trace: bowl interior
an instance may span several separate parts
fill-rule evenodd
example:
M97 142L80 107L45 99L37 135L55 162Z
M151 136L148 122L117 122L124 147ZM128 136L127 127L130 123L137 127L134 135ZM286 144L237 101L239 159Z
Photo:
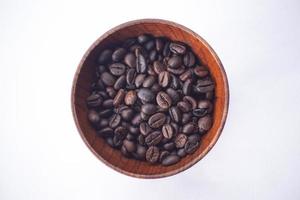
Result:
M154 178L167 176L175 174L191 166L202 158L213 147L221 132L226 119L228 104L228 89L226 76L221 63L215 53L203 39L188 29L180 25L174 23L161 20L139 20L121 25L113 29L106 33L95 42L86 53L81 62L75 75L72 94L72 108L77 127L81 135L88 147L92 150L95 155L105 163L118 171L132 176L146 178ZM203 65L207 66L216 84L215 93L215 107L213 115L214 119L213 125L209 132L202 138L201 144L197 151L192 154L185 157L178 163L167 167L159 165L151 165L145 162L137 161L132 159L128 159L122 156L119 150L116 150L107 145L103 138L97 137L95 131L87 120L87 108L85 100L90 92L90 85L95 78L95 67L98 65L96 61L99 54L105 48L110 47L130 37L138 36L143 33L149 33L155 36L162 36L170 38L172 40L181 41L189 45L201 61Z

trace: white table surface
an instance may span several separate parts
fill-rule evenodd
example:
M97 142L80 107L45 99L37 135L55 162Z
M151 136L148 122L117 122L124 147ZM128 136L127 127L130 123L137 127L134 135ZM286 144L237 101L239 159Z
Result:
M43 1L1 0L0 5L0 143L0 200L85 199L101 199L105 200L120 199L141 199L145 200L162 199L186 200L201 199L272 199L300 200L300 17L300 1L283 0L264 1L260 0L244 1L235 0L185 1L114 1L73 1L69 0ZM70 95L73 76L82 55L92 42L109 29L121 23L138 18L160 18L174 21L189 27L207 40L216 51L223 63L228 76L230 88L230 107L226 125L220 138L213 150L199 163L182 173L168 178L152 180L143 180L129 177L116 172L103 164L89 151L79 136L71 114Z

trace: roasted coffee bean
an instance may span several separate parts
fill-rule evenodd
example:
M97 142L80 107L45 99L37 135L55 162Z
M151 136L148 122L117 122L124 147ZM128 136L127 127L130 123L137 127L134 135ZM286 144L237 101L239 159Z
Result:
M145 73L147 70L147 65L146 60L145 58L139 50L138 50L136 54L136 72L139 73Z
M172 42L170 45L170 51L176 54L185 54L186 50L186 48L182 43Z
M107 145L108 144L110 145L108 146L114 147L113 139L110 137L106 138Z
M128 85L133 85L135 81L136 73L135 69L131 68L133 69L129 69L127 72L126 77L126 81Z
M162 72L166 70L166 66L162 63L159 61L155 61L153 64L153 68L156 74L158 74L158 75Z
M94 110L90 110L88 113L88 117L89 121L93 124L97 124L100 120L99 114Z
M207 116L209 115L205 116L199 119L198 123L199 131L202 133L207 131L211 128L212 124L212 120L211 116Z
M107 119L100 119L99 123L97 125L100 127L98 128L103 128L108 126L109 122L109 120Z
M191 105L191 109L193 109L197 108L197 103L195 99L193 97L189 96L185 96L183 97L183 101L184 101L190 104Z
M156 101L159 106L164 109L165 109L169 108L172 104L172 100L167 93L163 92L159 92L156 97Z
M128 140L125 139L123 142L123 146L125 147L128 152L132 152L136 151L136 143L132 141Z
M182 158L183 157L187 156L186 155L185 149L183 148L177 150L177 155Z
M126 139L130 141L134 141L136 138L134 135L129 133L129 134L126 135Z
M176 135L179 131L179 125L177 123L173 122L171 122L170 125L172 126L174 133L173 135Z
M151 41L146 42L144 46L147 51L149 51L153 49L154 47L155 49L155 41L153 40L149 40Z
M172 142L170 142L163 145L163 147L164 149L170 151L174 149L175 148L175 144Z
M134 126L129 126L129 128L128 128L130 133L134 135L138 135L140 132L138 127Z
M155 131L150 133L145 137L145 143L149 146L157 145L162 139L163 137L161 132L159 131Z
M124 58L124 63L127 65L132 68L136 68L136 55L135 57L134 53L128 53Z
M182 62L182 60L180 56L175 56L171 57L168 61L168 66L172 68L179 68L181 66Z
M156 38L155 41L155 47L158 52L162 52L164 46L164 42L162 38Z
M137 39L140 44L144 44L145 43L151 39L151 36L148 34L143 34L139 36L138 35Z
M169 96L171 99L173 104L174 104L178 102L180 98L180 96L177 91L171 88L167 88L166 92Z
M163 159L161 163L163 164L161 165L167 166L172 165L176 163L180 160L180 157L176 155L171 155L167 156L167 157Z
M117 48L112 54L112 59L114 62L118 62L122 60L124 57L126 53L126 49L122 48Z
M195 91L200 93L204 93L212 91L214 89L214 85L213 81L209 80L198 80L196 85L195 87Z
M156 80L157 79L153 76L149 76L146 78L145 79L143 83L143 87L145 88L148 88L152 86Z
M144 104L143 106L142 104L141 110L142 112L148 115L150 115L154 114L157 110L157 106L153 104Z
M99 79L95 87L99 90L104 90L105 89L105 85L101 79Z
M206 113L211 113L213 108L213 106L211 102L207 100L202 100L198 102L198 108L200 109L204 109L208 112Z
M125 121L130 121L128 120L132 119L133 115L134 115L134 111L132 109L128 108L126 109L125 109L120 112L121 116Z
M155 146L151 146L151 148L150 146L146 152L146 160L151 163L152 163L152 164L157 162L159 158L160 152L159 153L159 148Z
M190 154L194 152L195 152L199 145L199 142L195 141L187 141L184 147L186 153Z
M105 137L111 137L113 134L113 129L108 127L101 129L98 131L97 132L98 135Z
M200 140L200 135L198 134L192 134L194 135L190 135L188 138L188 141L195 142L199 142Z
M152 102L154 100L155 96L153 92L149 89L145 88L143 88L139 90L137 94L137 95L139 98L140 99L145 102Z
M98 63L101 64L105 64L111 60L112 52L110 49L105 49L107 50L102 51L99 56L98 59Z
M138 159L144 160L145 159L146 151L147 151L146 147L143 146L138 144L136 150L136 154Z
M145 137L143 135L139 135L137 139L138 143L142 145L145 145Z
M185 72L181 74L179 78L181 79L179 80L186 81L187 79L191 79L193 74L192 70L189 70L185 71Z
M151 92L152 91L155 93L159 93L157 92L161 91L162 88L161 87L158 83L154 83L151 88Z
M163 56L165 57L169 57L171 54L170 47L169 49L170 43L171 42L166 42L164 46L163 52Z
M205 96L208 100L212 100L214 97L214 92L212 91L207 92L205 94Z
M190 95L192 88L192 83L191 79L187 79L184 83L182 88L183 94L188 95Z
M132 122L131 120L132 125L136 126L140 126L138 125L142 122L141 115L140 114L136 114L132 120Z
M120 63L114 63L110 65L109 68L109 69L111 73L112 74L116 76L119 76L125 73L126 67L124 64Z
M148 123L151 128L158 128L162 127L166 120L166 115L162 113L158 113L154 114L149 118Z
M148 75L156 76L156 74L154 70L152 65L150 64L149 63L147 70Z
M142 112L139 114L141 115L141 119L144 121L147 121L148 120L150 116Z
M142 86L144 81L146 77L146 75L144 74L138 74L135 79L135 86L138 88Z
M117 107L121 104L123 103L125 95L125 91L122 89L120 89L116 95L113 102L113 105Z
M181 86L181 82L176 76L172 75L171 76L171 82L170 87L176 90L177 88L178 90Z
M100 117L110 117L112 115L113 111L112 109L106 109L104 110L103 110L99 112L98 113Z
M128 48L133 45L137 42L136 38L130 38L126 39L122 46L125 48Z
M147 136L152 130L149 125L145 122L144 122L142 123L141 123L139 127L141 129L139 129L141 134L145 136Z
M130 155L126 148L123 146L122 145L121 150L122 155L124 155L126 157L130 157Z
M117 90L118 90L125 87L126 83L126 79L125 75L123 75L119 77L116 81L114 85L114 89Z
M195 129L195 124L193 123L187 123L189 124L185 124L183 127L182 131L183 133L188 135L193 133Z
M114 114L111 118L109 124L110 127L114 129L115 128L120 124L121 120L121 116L118 114Z
M162 129L162 133L164 137L164 138L171 139L173 136L174 132L172 126L170 124L166 124L164 125L163 125Z
M187 123L191 120L192 116L192 113L188 112L189 113L183 113L182 116L182 124L186 124Z
M190 104L185 101L181 101L177 103L177 107L184 113L191 111L192 108Z
M182 64L181 66L177 68L173 68L167 67L167 71L168 71L173 74L175 75L179 75L185 72L185 68Z
M97 72L99 75L105 71L106 71L106 67L103 65L99 65L96 70L96 74Z
M112 87L108 87L107 86L106 91L108 95L109 96L105 98L110 98L108 97L113 98L117 95L115 94L117 94L115 89Z
M159 85L163 87L167 87L169 85L170 79L170 73L166 71L161 71L163 72L159 73L158 80Z
M189 51L189 52L186 53L183 58L184 65L188 67L192 67L195 63L196 59L194 54L193 53Z
M135 104L136 100L137 100L137 96L136 91L132 90L130 91L128 91L125 96L125 99L124 100L126 105L131 105Z
M118 135L119 138L124 139L126 137L127 133L127 132L126 128L122 126L118 126L114 131L115 135Z
M207 69L205 67L201 66L196 66L194 69L194 74L201 78L206 77L209 73Z
M198 117L202 117L206 115L207 113L208 115L207 109L196 108L198 109L194 109L192 112L194 116Z
M115 82L115 80L114 76L107 72L103 72L100 77L104 84L108 86L113 86Z
M97 107L101 106L101 105L103 101L103 97L102 99L101 95L97 94L93 94L91 95L86 99L87 103L88 106L91 107Z
M159 158L159 162L163 162L161 161L163 160L168 156L171 154L167 151L165 150L161 152Z
M152 62L156 60L157 60L158 54L156 50L151 50L149 54L149 58L150 62Z
M187 141L187 136L184 134L178 134L175 139L175 141L174 141L177 148L181 148L184 147Z
M179 109L180 108L173 106L175 107L171 107L169 110L169 114L171 118L174 122L178 122L177 123L181 121L181 115L182 117L181 112Z

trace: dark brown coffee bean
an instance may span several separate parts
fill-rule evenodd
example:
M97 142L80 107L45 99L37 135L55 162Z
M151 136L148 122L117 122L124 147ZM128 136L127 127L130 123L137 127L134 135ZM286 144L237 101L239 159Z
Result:
M169 108L172 104L172 101L168 94L164 92L159 92L156 97L156 101L157 103L161 108L165 109Z
M99 123L97 125L100 127L98 128L103 128L108 126L109 122L108 119L100 119Z
M148 120L150 116L142 112L140 113L141 115L141 117L143 121L148 121Z
M194 74L201 78L206 77L209 73L207 69L203 66L198 66L194 68Z
M106 67L103 65L99 65L96 70L98 70L95 72L99 75L104 72L105 70L106 72ZM101 76L97 76L99 77Z
M181 43L176 42L172 42L170 45L170 51L176 54L185 54L186 50L186 47Z
M90 110L88 113L88 117L89 121L93 124L97 124L100 120L99 114L94 110Z
M189 79L185 81L182 88L183 94L188 95L190 95L192 88L192 83L191 79Z
M114 98L115 97L117 93L116 90L112 87L107 87L106 90L107 95L108 93L108 97L106 98Z
M183 113L182 118L182 124L186 124L187 123L191 120L192 116L192 113L188 112L189 113Z
M136 38L130 38L126 39L122 46L125 48L128 48L133 45L137 42Z
M186 53L183 58L184 65L188 67L191 67L195 64L196 60L195 55L191 52L190 51Z
M185 96L183 97L183 101L184 101L190 104L191 105L191 109L193 109L197 108L197 103L195 99L193 97L189 96Z
M165 57L169 57L171 54L170 47L169 49L170 42L166 42L163 49L163 56Z
M115 82L116 81L114 76L107 72L103 72L100 77L104 84L108 86L113 86Z
M149 54L149 58L150 62L154 62L156 59L157 61L158 55L157 51L153 49L154 50L151 50Z
M120 124L121 120L121 116L118 114L114 114L111 118L109 124L110 127L114 129L115 128Z
M119 77L116 81L114 85L114 89L117 90L118 90L125 87L126 83L126 79L125 75L123 75Z
M200 140L200 135L198 134L192 134L194 135L190 135L188 138L188 141L195 142L199 142Z
M176 76L172 75L171 76L171 80L170 87L176 90L177 88L178 90L181 86L181 82Z
M160 155L159 148L155 146L151 146L151 148L150 146L146 152L146 160L151 163L152 163L152 164L157 162L159 158Z
M135 57L134 53L128 53L124 58L124 63L127 65L132 68L136 68L136 55Z
M192 70L188 69L190 70L188 70L181 74L179 78L181 79L179 80L186 81L187 79L191 79L193 74Z
M88 106L91 107L97 107L101 106L101 105L103 101L103 97L102 99L101 95L97 94L93 94L91 95L86 99L87 103Z
M153 92L149 89L145 88L143 88L139 90L137 94L137 95L139 98L140 99L145 102L152 102L154 100L155 96Z
M125 91L122 89L120 89L116 95L113 102L113 105L117 107L123 103L125 95Z
M131 105L135 104L136 100L137 100L137 96L136 91L132 90L130 91L128 91L125 96L125 99L124 100L126 105Z
M149 88L150 87L155 83L156 79L154 76L149 76L146 78L145 79L143 83L143 87L145 88Z
M143 160L145 159L146 151L147 150L146 147L143 146L138 144L136 150L137 158Z
M174 132L172 126L170 124L167 124L163 125L162 129L162 133L165 138L170 139L173 137Z
M212 91L214 88L214 84L212 80L198 80L196 85L195 87L195 91L200 93L204 93Z
M178 134L175 139L175 141L174 141L177 148L181 148L184 147L187 141L187 136L184 134Z
M126 137L127 133L127 132L126 128L122 126L118 126L114 131L115 135L119 135L116 137L122 138L120 139L124 139Z
M105 140L108 145L114 148L115 147L113 141L114 140L110 137L107 137L109 138L105 138L107 139Z
M158 74L158 75L162 72L166 70L166 66L162 63L159 61L155 61L153 64L153 68L156 74Z
M180 56L175 56L171 57L168 61L168 66L171 68L179 68L182 64L182 60Z
M177 123L181 121L181 115L182 117L181 112L179 109L180 108L173 106L175 107L171 107L169 110L169 114L171 118L174 122L178 122Z
M179 75L185 72L185 68L182 64L180 67L176 68L172 68L168 67L167 70L168 71L171 73L175 75Z
M161 163L163 164L161 165L167 166L172 165L178 162L179 162L180 158L179 156L175 155L171 155L167 156L167 157L163 159Z
M147 70L147 65L145 57L143 56L141 52L137 49L136 58L136 72L139 73L145 73Z
M105 89L105 85L101 79L100 78L97 82L96 87L98 90L104 90Z
M138 74L135 79L135 85L138 89L141 85L142 86L143 83L146 77L146 75L144 74Z
M194 109L192 112L194 116L199 117L203 117L207 114L208 114L206 109L196 108L198 109Z
M163 72L159 73L158 80L159 85L163 87L167 87L169 85L170 79L170 73L166 71L161 71Z
M187 141L184 147L186 153L191 154L196 151L199 146L199 142L193 141Z
M105 49L107 50L103 50L100 54L98 58L98 63L101 64L105 64L111 60L112 51L109 49Z
M156 131L152 132L145 137L145 143L149 146L157 145L162 139L163 137L161 132L159 131Z
M180 96L177 91L171 88L168 88L166 91L166 92L170 97L172 100L172 102L173 104L178 102L180 98Z
M207 116L209 115L205 116L199 119L198 123L199 131L202 133L207 131L211 128L212 124L212 120L211 116Z
M151 39L151 36L148 34L143 34L139 36L138 35L137 39L140 44L144 44L145 43Z
M206 92L205 95L206 99L211 100L214 98L214 92L212 91L208 91L210 92Z
M133 85L135 81L136 73L135 69L131 68L133 69L129 69L127 72L126 77L126 81L128 85Z
M157 106L153 104L144 104L143 106L142 104L141 110L142 112L148 115L150 115L154 114L157 110Z
M140 132L138 127L134 126L129 126L128 128L129 132L133 135L138 135Z
M126 50L123 48L117 48L112 54L112 59L114 62L118 62L122 60L124 57L126 53Z
M148 123L151 128L158 128L162 127L166 120L166 115L162 113L158 113L154 114L149 118Z
M149 63L147 70L148 75L156 76L156 74L154 70L152 65L150 64Z
M141 134L145 136L147 136L152 130L149 125L145 122L141 123L139 128L141 129L139 129Z
M112 129L108 127L101 129L98 131L97 132L98 135L105 137L111 137L113 134L113 129Z
M194 132L195 128L195 124L193 123L187 123L189 124L185 124L183 127L182 132L188 135Z
M125 147L128 152L132 152L136 151L136 146L135 142L128 140L125 139L123 142L123 146Z
M103 110L98 113L100 117L110 117L112 115L113 111L112 109L107 109Z
M140 134L137 138L137 142L142 145L145 145L145 137L144 136Z
M163 145L163 147L164 149L170 151L174 149L175 148L175 144L172 142L170 142Z
M211 113L213 108L213 106L211 102L207 100L202 100L198 102L198 108L200 109L204 109L208 112L206 113Z
M151 92L152 91L155 93L157 93L162 90L161 86L157 83L154 83L151 88Z
M166 157L170 155L171 154L167 151L165 150L160 153L159 162L163 162L161 161L166 158Z
M126 121L127 121L131 120L134 114L134 111L132 109L128 108L123 110L120 112L122 118Z
M171 122L170 125L172 126L174 133L173 135L176 135L179 131L179 125L177 123L173 122Z
M126 139L130 141L135 141L136 140L136 136L132 134L130 134L130 133L126 135Z
M150 51L155 48L155 41L153 40L149 40L151 41L146 42L144 46L144 48L148 51Z
M124 146L123 147L122 145L121 150L122 155L126 157L130 157L130 154Z
M185 148L182 148L177 150L177 155L182 158L183 157L187 156L186 155L186 153L184 149Z
M131 120L132 125L136 126L140 126L138 125L142 122L141 115L140 114L136 114L132 120L132 122Z
M155 41L155 47L158 52L162 52L163 51L164 43L163 39L161 38L156 38Z
M191 111L191 109L192 109L190 104L184 101L181 101L177 103L177 107L184 113Z

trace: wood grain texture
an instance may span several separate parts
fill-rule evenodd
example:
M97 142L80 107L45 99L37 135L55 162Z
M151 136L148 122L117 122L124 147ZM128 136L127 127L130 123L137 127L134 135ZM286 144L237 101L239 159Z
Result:
M217 141L221 133L225 123L227 115L229 102L229 91L227 77L221 62L216 54L206 41L194 32L183 26L173 22L156 19L143 19L125 23L114 28L107 32L94 42L84 55L78 67L74 77L71 98L71 103L73 115L76 125L81 136L87 146L99 159L112 168L124 174L135 177L142 178L160 178L176 174L190 167L203 158L207 154ZM172 40L181 41L189 45L205 66L207 66L216 84L215 93L215 107L213 115L214 119L213 125L209 132L203 137L202 142L198 150L192 154L185 157L178 163L170 166L152 165L145 162L128 159L122 156L120 151L112 148L101 138L97 137L96 133L87 120L87 108L85 100L90 93L89 88L93 80L95 80L95 70L97 57L102 50L112 46L130 37L135 37L143 33L149 33L155 36L162 36L170 38Z

